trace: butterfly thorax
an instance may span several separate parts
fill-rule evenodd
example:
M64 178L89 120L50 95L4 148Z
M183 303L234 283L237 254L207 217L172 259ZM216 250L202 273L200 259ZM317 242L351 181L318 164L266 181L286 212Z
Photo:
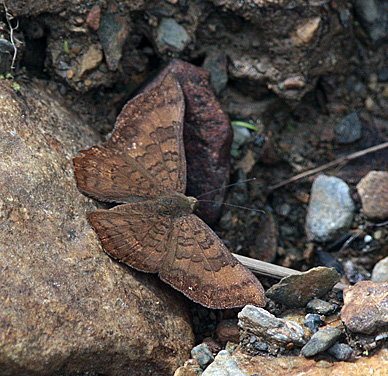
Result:
M162 215L178 217L191 214L195 209L197 205L197 200L193 197L188 197L180 193L174 193L164 196L163 196L156 201L157 208L157 212Z

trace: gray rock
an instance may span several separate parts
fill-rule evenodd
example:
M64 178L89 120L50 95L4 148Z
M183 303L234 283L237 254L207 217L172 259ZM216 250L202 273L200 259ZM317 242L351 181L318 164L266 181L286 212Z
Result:
M102 250L95 233L88 223L86 213L95 210L95 203L81 194L76 187L73 171L72 159L78 151L97 143L99 139L76 115L63 106L46 84L30 83L27 87L22 81L18 95L6 82L0 81L0 105L2 109L0 127L0 284L1 288L0 303L0 375L34 375L79 374L87 371L109 375L138 375L138 369L145 366L154 374L170 374L187 359L194 341L187 309L182 298L154 276L141 273L111 260Z
M324 295L333 288L333 287L340 279L340 275L334 268L319 267L313 268L306 272L286 277L266 291L266 296L275 301L290 307L304 307L308 302L314 298L318 298Z
M337 343L328 349L328 353L335 357L337 359L343 361L345 361L349 359L353 353L353 349L348 345L343 343Z
M348 230L352 222L355 206L350 195L350 190L346 183L342 180L336 177L330 177L322 174L315 179L311 190L311 194L306 221L306 231L309 239L313 241L326 242L334 239L341 234Z
M241 371L234 359L231 356L228 351L222 349L217 355L213 363L208 366L206 370L202 374L202 376L247 376L246 372Z
M353 4L355 8L356 13L362 25L366 30L369 36L371 41L375 46L387 38L388 24L388 15L387 8L384 1L374 0L354 0Z
M245 351L252 354L257 350L268 350L271 354L275 354L284 348L287 344L292 343L298 346L302 346L307 342L304 333L304 329L298 324L290 320L277 318L265 310L251 305L246 305L238 315L239 320L238 324L241 330L241 344Z
M203 64L203 68L207 69L211 75L211 82L214 88L216 93L219 94L226 86L228 81L227 64L227 58L225 53L221 51L211 50L213 51L208 52L206 56L205 60Z
M160 23L157 29L157 34L156 39L160 52L164 52L165 50L172 49L178 52L182 52L190 41L190 38L184 27L183 27L173 18L163 18Z
M341 330L337 328L329 328L320 330L313 335L310 340L302 349L302 355L306 357L310 357L322 352L326 350L331 347L338 341L342 334Z
M201 343L193 348L191 351L191 357L198 362L198 363L203 369L214 360L214 357L209 347L206 343Z
M323 300L317 298L312 300L308 303L306 307L308 312L316 313L321 315L325 315L327 316L333 313L339 307L335 304L332 304Z
M374 267L372 273L371 280L374 282L388 282L388 257L385 257L385 258L379 261Z
M11 71L12 60L13 58L14 48L11 42L10 43L7 39L1 38L0 39L0 73L1 75L5 75Z
M249 130L246 128L241 126L233 125L233 123L232 122L233 132L233 139L232 148L234 149L238 149L243 145L247 143L251 138L251 134Z
M339 122L335 128L336 138L337 142L341 144L349 144L354 142L360 139L362 135L362 124L357 112L353 112L345 117Z
M312 314L310 313L305 316L305 318L304 325L310 329L313 333L317 332L319 328L320 327L324 325L324 323L321 319L321 316L318 314Z
M112 5L110 5L106 14L102 17L100 26L98 33L104 52L106 61L108 66L111 71L117 71L123 52L123 47L129 33L128 18L124 17L117 12Z

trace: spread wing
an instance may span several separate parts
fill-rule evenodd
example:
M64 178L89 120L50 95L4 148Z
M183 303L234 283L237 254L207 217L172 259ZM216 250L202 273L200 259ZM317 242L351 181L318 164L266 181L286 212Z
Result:
M90 222L96 230L106 252L115 258L139 270L154 273L158 273L160 278L196 302L211 308L228 308L244 306L249 303L265 306L265 298L264 291L259 281L241 264L233 257L214 232L201 220L194 214L177 218L161 215L155 215L151 201L121 205L109 210L98 210L90 214Z
M194 301L210 308L228 308L239 307L249 304L264 306L266 302L264 290L258 279L235 258L231 254L215 233L199 218L195 214L182 216L174 223L172 233L167 244L168 250L159 271L159 277Z
M91 224L96 231L105 250L112 257L133 267L138 270L146 272L157 273L160 267L160 263L166 257L168 239L172 226L172 221L171 217L159 215L155 215L153 208L154 203L149 201L132 203L117 206L109 210L98 210L89 214L89 220Z
M179 84L174 76L170 74L162 81L160 85L135 97L125 105L117 120L111 138L104 144L82 151L82 155L74 158L75 175L79 189L87 195L102 201L122 203L140 201L156 197L167 192L184 192L186 187L186 166L183 142L183 134L184 98Z

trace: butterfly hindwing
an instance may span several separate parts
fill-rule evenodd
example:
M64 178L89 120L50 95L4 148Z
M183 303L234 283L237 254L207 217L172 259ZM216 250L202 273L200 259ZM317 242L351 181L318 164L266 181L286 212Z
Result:
M81 156L74 158L75 175L78 185L82 192L101 201L115 202L119 203L137 201L159 196L164 193L171 192L184 192L186 187L186 166L183 145L183 130L184 100L182 91L179 84L174 76L168 75L160 85L140 94L127 103L118 117L112 136L109 141L102 145L83 151Z
M141 271L155 273L159 270L161 261L166 257L167 247L167 242L172 225L170 217L163 216L155 214L153 207L153 202L143 202L126 204L117 206L109 210L98 210L89 214L89 220L91 224L96 231L105 250L110 256L123 262L136 269Z
M210 308L227 308L243 306L249 303L265 306L265 297L263 288L257 278L236 259L231 254L215 233L196 215L192 214L187 216L183 216L173 222L173 229L167 245L168 249L160 267L159 274L160 278L182 292L191 299Z

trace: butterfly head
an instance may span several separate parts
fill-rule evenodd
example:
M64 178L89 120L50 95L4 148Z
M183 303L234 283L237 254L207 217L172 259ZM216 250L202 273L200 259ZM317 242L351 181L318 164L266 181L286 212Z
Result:
M190 196L185 198L187 199L187 200L190 206L192 212L194 212L194 211L198 206L198 200L195 198Z

